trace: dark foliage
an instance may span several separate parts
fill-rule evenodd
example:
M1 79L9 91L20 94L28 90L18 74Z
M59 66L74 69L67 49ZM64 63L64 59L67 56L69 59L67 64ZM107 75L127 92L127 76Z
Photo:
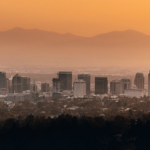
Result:
M9 119L0 122L0 149L3 150L54 150L87 150L146 150L150 150L150 122L149 115L145 115L142 120L140 119L136 120L128 118L121 116L116 116L112 121L105 120L101 117L86 117L84 116L79 118L68 115L62 115L56 118L35 117L31 115L22 120L19 116L18 119Z

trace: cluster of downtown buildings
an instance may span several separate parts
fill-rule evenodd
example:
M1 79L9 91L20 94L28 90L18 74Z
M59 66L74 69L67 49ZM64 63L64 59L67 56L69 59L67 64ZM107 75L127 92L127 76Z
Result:
M55 99L62 97L64 94L68 96L72 96L76 98L81 97L87 97L92 95L91 88L91 78L90 74L79 74L77 78L73 83L72 78L72 72L58 72L58 77L52 79L52 86L50 89L49 83L43 83L42 82L40 91L37 88L37 84L36 86L35 79L31 84L30 79L31 78L25 77L23 77L18 74L17 74L11 79L6 78L6 73L4 72L0 72L0 98L7 97L7 100L22 100L27 99L32 100L35 98L35 94L41 92L46 93L51 93L51 97ZM95 91L94 95L112 95L118 96L123 95L131 97L141 97L145 95L144 82L144 77L143 73L137 73L135 76L134 82L134 86L133 87L130 79L128 79L124 78L120 80L112 80L109 85L108 81L108 77L95 77ZM150 72L148 75L148 94L150 97Z
M134 84L133 88L132 85L132 84L130 79L122 78L124 79L118 80L112 80L109 85L108 81L108 78L106 77L95 77L95 95L111 95L120 96L122 95L132 97L143 97L146 93L144 87L144 77L143 73L137 73L135 77ZM91 91L90 87L91 83L91 78L90 74L80 74L79 73L78 78L73 84L73 91L74 97L80 97L89 96L91 95ZM58 78L54 78L53 81L53 88L54 88L53 92L56 94L57 94L64 90L72 90L72 72L59 72L58 74ZM150 88L150 73L149 75L149 90Z

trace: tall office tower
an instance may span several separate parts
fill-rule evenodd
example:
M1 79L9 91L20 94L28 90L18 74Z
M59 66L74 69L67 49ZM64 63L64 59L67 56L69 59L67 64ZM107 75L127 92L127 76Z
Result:
M108 82L107 77L95 77L95 94L107 94L108 92Z
M6 85L6 89L8 89L9 85L9 79L7 77L5 80Z
M0 72L0 90L2 88L6 88L6 73L4 72Z
M12 92L15 93L22 93L23 91L23 78L18 74L17 74L13 77L12 82Z
M113 95L117 95L121 94L122 90L122 84L121 80L114 80L110 82L110 93Z
M33 83L30 84L30 91L33 92L37 92L37 86L35 82L35 78L33 82Z
M11 75L11 78L6 79L7 84L6 87L8 89L9 93L12 93L12 81L13 77Z
M23 79L23 91L30 90L30 78L26 77L22 77Z
M37 85L35 84L30 84L30 91L33 92L37 92Z
M11 91L11 83L12 81L7 78L6 79L6 88L10 93Z
M122 80L121 78L122 86L121 91L122 89L121 93L123 94L124 92L124 90L131 89L131 80L129 79L123 78Z
M91 77L90 74L79 74L78 76L78 80L81 80L79 79L86 81L86 95L90 95L90 81Z
M58 77L60 81L60 88L61 92L63 90L72 90L72 72L59 72L58 75Z
M41 86L41 92L48 92L49 90L49 84L47 83L42 83Z
M86 81L80 80L76 81L75 81L73 85L74 91L74 97L84 97L82 96L86 95Z
M135 77L134 83L138 89L144 89L144 77L143 73L137 73Z
M149 70L148 79L148 96L150 96L150 72Z
M57 78L53 78L52 82L53 80L53 93L56 93L60 92L60 80Z

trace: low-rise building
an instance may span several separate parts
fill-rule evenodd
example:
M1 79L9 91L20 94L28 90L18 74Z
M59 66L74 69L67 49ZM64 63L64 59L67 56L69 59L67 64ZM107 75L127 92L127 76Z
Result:
M33 99L32 93L10 93L6 95L6 100L9 101L19 101L28 100L32 101Z
M4 102L6 99L6 95L0 95L0 102Z
M132 89L129 89L125 90L125 94L129 97L135 97L139 98L144 96L145 94L145 90L141 89L137 89L135 85Z
M1 88L0 91L0 95L5 95L9 93L8 89L4 88Z

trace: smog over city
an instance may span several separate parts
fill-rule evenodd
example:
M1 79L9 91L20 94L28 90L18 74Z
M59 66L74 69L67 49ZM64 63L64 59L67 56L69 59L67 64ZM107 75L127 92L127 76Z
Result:
M54 150L123 150L150 150L150 61L150 0L132 0L30 0L0 0L0 142L0 149L3 150Z

